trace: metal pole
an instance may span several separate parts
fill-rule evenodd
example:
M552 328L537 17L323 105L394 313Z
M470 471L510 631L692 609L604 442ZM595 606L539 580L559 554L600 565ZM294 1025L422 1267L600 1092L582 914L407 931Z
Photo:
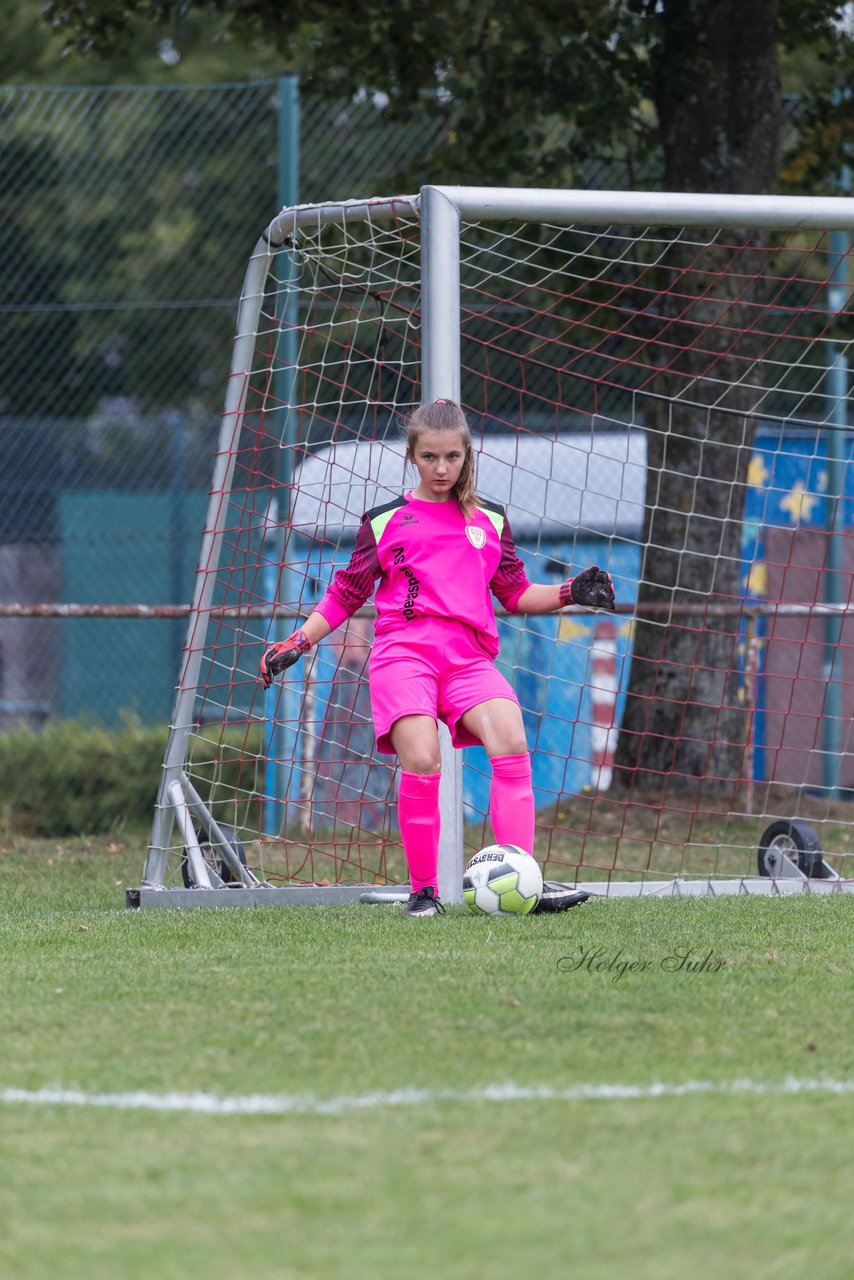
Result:
M277 784L279 735L277 731L276 711L279 689L275 681L265 693L265 721L263 737L263 750L265 762L263 827L266 834L274 834L277 827ZM262 558L262 578L264 601L272 606L277 604L279 580L279 566L282 554L282 538L277 495L274 491L269 500L264 520L261 554ZM264 642L265 648L277 638L281 627L271 611L265 630Z
M536 189L444 186L428 188L454 205L463 219L480 221L517 220L525 221L542 220L565 224L672 226L785 228L794 227L818 230L854 229L854 199L842 197L750 195L632 191Z
M825 432L828 467L827 504L827 549L823 579L825 603L836 607L844 601L844 524L845 482L848 445L848 366L843 347L836 340L827 343L829 360L827 376L828 426ZM825 796L838 799L842 744L842 723L843 709L841 655L842 617L837 613L828 613L824 619L824 656L823 661L824 695L822 722L822 788ZM827 290L828 310L837 316L844 310L847 298L850 234L843 230L832 230L828 236L832 267ZM840 188L846 193L850 187L850 169L845 165L840 176Z
M185 599L184 568L186 485L187 427L184 413L172 412L167 418L170 435L171 469L170 520L171 551L170 556L170 599L173 604L178 605ZM184 628L180 620L176 619L172 624L171 631L174 672L176 680L180 671Z
M422 294L422 401L429 402L441 397L460 400L460 271L459 254L460 220L456 206L435 188L425 187L422 191L422 257L421 272ZM440 724L440 744L442 771L440 790L441 829L438 870L440 897L447 902L462 902L463 854L462 754L453 748L447 728Z
M291 287L297 273L294 255L288 250L281 250L277 264L283 290L276 308L279 322L273 379L274 403L279 406L281 455L277 489L271 497L271 504L276 503L280 523L272 530L266 521L265 555L281 565L277 593L275 578L268 579L268 598L278 595L287 604L297 604L300 586L288 563L290 556L291 493L294 475L294 454L297 441L297 415L294 399L297 352L296 329L298 306L296 291ZM264 820L265 834L276 835L287 829L295 815L292 808L300 793L299 677L275 684L268 692L266 706L268 725L265 735L266 762ZM295 74L279 77L277 196L279 210L298 205L300 153L299 80ZM271 642L281 637L282 623L273 623ZM285 800L283 811L278 810L280 799Z

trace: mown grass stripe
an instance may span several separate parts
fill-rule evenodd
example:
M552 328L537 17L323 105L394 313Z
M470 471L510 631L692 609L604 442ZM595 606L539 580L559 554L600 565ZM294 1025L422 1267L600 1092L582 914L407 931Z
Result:
M547 1086L522 1086L511 1083L488 1085L467 1090L414 1088L321 1098L310 1095L278 1095L256 1094L225 1096L202 1092L182 1093L153 1093L145 1091L122 1093L98 1093L58 1087L29 1090L11 1087L0 1090L0 1103L7 1105L69 1106L222 1115L332 1114L451 1103L472 1104L501 1101L520 1102L562 1102L648 1100L696 1095L769 1096L854 1093L854 1080L789 1077L777 1082L751 1080L663 1082L640 1085L614 1083L582 1084L560 1089Z

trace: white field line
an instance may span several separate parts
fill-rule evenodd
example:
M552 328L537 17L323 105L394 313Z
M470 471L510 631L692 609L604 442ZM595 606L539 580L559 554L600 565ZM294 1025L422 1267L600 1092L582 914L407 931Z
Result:
M144 1091L121 1093L98 1093L58 1087L29 1090L17 1088L0 1088L0 1103L7 1105L63 1106L216 1115L326 1115L450 1104L470 1104L498 1102L576 1102L668 1099L696 1095L725 1096L784 1096L810 1094L846 1095L854 1093L854 1080L789 1077L777 1083L742 1079L726 1082L696 1080L679 1083L625 1084L581 1084L561 1089L544 1086L522 1086L510 1083L467 1089L405 1089L321 1098L311 1094L279 1095L255 1094L228 1096L202 1092L184 1093L155 1093Z

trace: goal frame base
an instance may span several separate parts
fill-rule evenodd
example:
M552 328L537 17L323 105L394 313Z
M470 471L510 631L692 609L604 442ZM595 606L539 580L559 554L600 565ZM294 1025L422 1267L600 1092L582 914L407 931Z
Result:
M307 885L212 888L167 888L145 885L125 890L125 906L130 909L202 907L219 908L272 906L279 907L330 905L403 905L409 897L409 885ZM601 881L579 882L566 887L589 892L593 898L776 896L798 894L854 893L854 880L813 878L785 876L777 880L765 877L715 878L688 880L605 882Z
M300 885L243 887L238 885L226 887L163 887L145 884L125 890L125 906L131 909L154 908L214 907L218 908L275 906L279 907L358 904L369 893L391 902L404 901L409 897L409 886L365 884L345 885Z

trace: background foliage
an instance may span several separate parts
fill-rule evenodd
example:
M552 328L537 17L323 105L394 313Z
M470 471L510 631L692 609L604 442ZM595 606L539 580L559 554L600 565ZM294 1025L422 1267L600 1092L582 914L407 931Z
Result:
M80 720L57 720L49 723L41 733L20 726L0 734L0 775L4 780L0 814L4 830L31 837L55 837L128 831L140 834L150 824L167 737L166 727L145 726L127 716L119 728L112 730ZM196 748L201 792L205 801L210 799L210 785L205 785L205 775L216 776L217 786L232 794L247 775L230 743L246 746L246 733L237 730L217 742L201 740ZM250 735L249 747L260 751L260 729Z
M106 59L129 59L152 28L178 46L198 41L197 15L213 23L213 41L227 39L261 57L277 52L287 69L298 69L307 90L327 95L383 92L398 115L432 112L448 126L427 177L525 185L578 185L591 164L623 157L634 173L659 151L669 123L659 114L670 85L685 73L695 38L704 46L706 75L725 74L730 55L719 61L715 31L729 55L742 53L738 45L755 14L768 17L781 55L782 89L801 96L810 125L802 137L792 140L792 172L819 185L839 171L852 118L852 101L843 94L854 67L850 6L829 0L708 0L688 5L680 0L576 0L410 0L390 7L384 0L367 0L359 5L312 0L300 7L299 22L283 22L277 0L215 0L178 4L171 0L48 0L45 11L71 49ZM723 125L722 103L712 100L705 107ZM697 90L696 67L685 92ZM730 95L750 87L735 80ZM678 58L673 56L675 38L683 39Z

